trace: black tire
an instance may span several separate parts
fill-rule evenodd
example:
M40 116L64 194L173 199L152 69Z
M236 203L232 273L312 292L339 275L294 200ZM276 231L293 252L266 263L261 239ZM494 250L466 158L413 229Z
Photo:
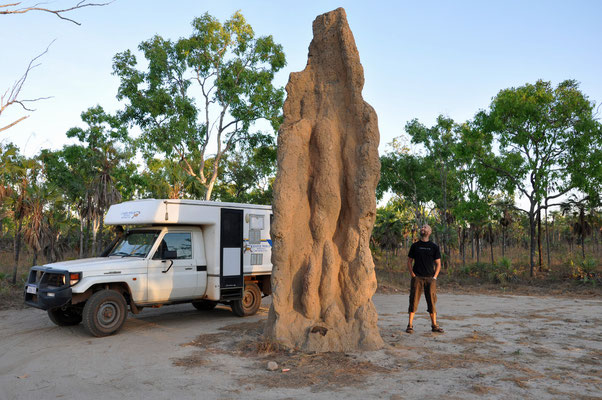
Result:
M208 311L212 310L216 307L217 303L218 302L207 300L198 300L200 301L196 301L192 302L192 304L197 310L204 311Z
M124 323L127 316L127 303L123 296L118 292L111 290L102 290L93 294L84 306L83 315L83 324L87 331L92 335L98 337L108 336L120 330Z
M258 286L254 283L249 283L245 284L245 286L242 299L231 302L231 307L234 314L240 317L249 316L254 315L258 310L261 304L262 297L261 292Z
M60 307L47 310L48 315L50 320L55 324L59 326L72 326L77 325L82 322L82 316L81 309L77 309L74 307L66 306L68 307Z

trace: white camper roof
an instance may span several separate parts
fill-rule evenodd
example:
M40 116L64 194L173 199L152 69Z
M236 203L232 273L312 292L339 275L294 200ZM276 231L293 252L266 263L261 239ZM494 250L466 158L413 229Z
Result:
M107 225L122 225L163 224L180 224L187 225L214 224L218 222L221 208L246 209L251 209L267 211L271 211L271 206L233 203L228 203L196 200L166 199L146 199L125 202L113 205L109 209L103 222Z

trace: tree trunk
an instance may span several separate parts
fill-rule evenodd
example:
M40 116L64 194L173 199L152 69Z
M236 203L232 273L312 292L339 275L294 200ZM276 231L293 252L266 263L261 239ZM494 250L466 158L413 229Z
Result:
M92 258L97 256L97 239L100 222L101 217L97 217L92 220L92 239L91 250L91 254Z
M537 221L537 234L538 256L538 265L539 271L543 271L543 259L542 242L541 221L541 209L538 204Z
M475 249L474 240L476 233L475 233L473 228L470 228L471 232L472 231L470 236L471 240L471 261L474 261L475 255Z
M506 226L502 225L502 248L501 246L502 254L502 258L505 258L505 254L506 238Z
M80 259L84 258L84 219L83 219L80 214L80 223L79 242L80 247L79 252L79 257Z
M480 264L480 234L479 230L475 230L476 248L477 265L478 264Z
M584 244L585 230L585 221L584 212L582 209L580 212L580 223L581 227L580 234L581 245L582 253L582 258L585 259L585 248Z
M84 248L84 254L86 258L90 257L90 247L91 243L90 238L90 232L91 218L87 217L86 220L85 227Z
M38 250L34 248L33 251L33 255L32 266L36 266L37 265L38 251Z
M492 225L490 222L488 227L489 229L490 253L491 253L491 265L494 266L495 264L494 260L493 243L493 234Z
M533 207L529 213L529 227L530 245L529 252L530 258L529 256L530 262L530 276L533 277L535 276L535 260L536 238L536 228L535 213Z
M14 264L12 280L12 285L16 284L18 269L19 259L20 255L21 239L22 223L23 221L21 217L16 225L16 229L14 239Z
M550 245L550 240L548 224L548 213L547 202L546 200L545 217L545 223L546 243L546 248L547 258L548 268L551 268L551 264Z
M97 247L97 251L95 255L97 257L99 252L98 249L105 249L104 237L103 233L104 227L104 212L103 210L100 214L98 241L99 245Z

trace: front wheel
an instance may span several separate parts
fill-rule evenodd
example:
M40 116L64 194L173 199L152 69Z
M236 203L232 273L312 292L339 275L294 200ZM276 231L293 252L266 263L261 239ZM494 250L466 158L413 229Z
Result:
M231 307L234 314L241 317L254 315L258 310L261 304L262 297L261 292L259 288L255 283L250 282L245 285L242 299L233 301L231 303Z
M83 315L83 324L90 334L97 337L101 337L110 335L118 331L124 324L127 314L126 302L123 296L118 292L111 290L102 290L93 294L84 306Z
M60 307L47 310L48 315L50 320L55 324L59 326L72 326L77 325L82 322L82 318L81 309L79 310L74 307Z

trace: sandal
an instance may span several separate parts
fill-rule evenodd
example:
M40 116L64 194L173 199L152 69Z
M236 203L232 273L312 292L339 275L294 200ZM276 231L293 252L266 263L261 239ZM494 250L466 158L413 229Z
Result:
M406 329L406 333L413 334L414 332L413 326L412 325L408 325Z
M444 330L438 325L432 325L432 332L440 333L444 333Z

